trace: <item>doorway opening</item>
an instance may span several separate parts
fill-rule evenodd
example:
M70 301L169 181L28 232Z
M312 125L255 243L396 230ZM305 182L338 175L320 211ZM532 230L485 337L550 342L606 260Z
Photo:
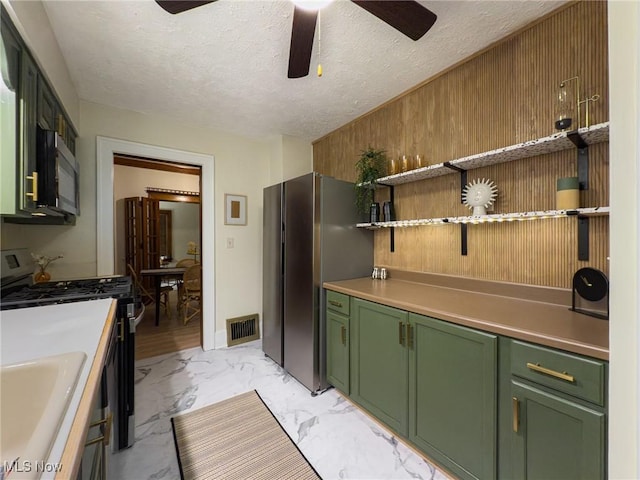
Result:
M136 330L136 347L135 354L137 360L173 352L202 345L202 297L199 312L187 319L182 286L182 274L176 274L173 269L184 267L186 262L199 264L202 251L202 218L200 198L201 174L200 167L117 154L113 158L113 185L115 208L115 223L114 236L116 255L116 272L136 277L146 307L144 315ZM172 272L166 276L160 275L160 271ZM160 288L156 291L156 279Z
M203 212L202 221L202 244L209 246L201 256L202 270L202 289L209 293L203 297L202 308L202 349L207 350L226 345L226 335L224 331L216 332L215 277L215 257L213 247L215 243L215 180L214 157L210 155L101 136L96 136L97 157L96 174L97 179L96 232L97 265L96 274L100 276L115 274L115 238L114 231L115 219L114 214L113 183L114 155L121 154L168 161L175 164L200 166L201 170L201 186L200 195Z

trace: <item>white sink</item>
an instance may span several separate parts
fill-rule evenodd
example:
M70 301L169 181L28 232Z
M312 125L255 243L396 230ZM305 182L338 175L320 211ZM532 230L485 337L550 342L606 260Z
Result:
M17 466L10 474L4 473L5 478L38 478L41 472L36 472L37 462L46 462L76 385L77 379L87 355L83 352L72 352L64 354L31 360L0 367L0 480L3 475L1 470L15 461Z

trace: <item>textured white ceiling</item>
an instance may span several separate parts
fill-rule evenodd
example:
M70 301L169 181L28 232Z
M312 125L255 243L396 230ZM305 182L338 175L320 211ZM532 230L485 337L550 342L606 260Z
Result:
M348 0L337 0L321 11L320 26L321 47L319 56L324 72L320 79L315 73L318 56L318 29L309 77L288 80L287 73L293 6L288 0L222 0L176 15L169 15L153 1L45 1L44 5L79 96L83 100L146 113L173 117L185 122L254 137L282 134L315 140L561 5L564 1L420 1L439 16L435 25L421 40L414 42Z

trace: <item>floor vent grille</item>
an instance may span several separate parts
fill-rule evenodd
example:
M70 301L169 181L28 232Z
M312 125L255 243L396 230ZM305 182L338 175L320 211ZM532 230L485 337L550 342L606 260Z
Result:
M226 320L227 342L228 347L259 339L260 338L259 325L259 316L258 313L229 319Z

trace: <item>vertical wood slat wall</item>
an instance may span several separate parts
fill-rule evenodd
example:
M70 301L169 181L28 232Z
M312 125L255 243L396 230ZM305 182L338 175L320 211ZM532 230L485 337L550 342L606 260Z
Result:
M581 97L599 94L600 100L590 105L591 125L608 121L607 2L585 2L570 5L527 29L314 142L314 170L353 182L355 178L355 163L361 150L371 146L386 150L389 157L423 154L428 164L438 163L554 134L555 99L560 81L578 75L581 81ZM389 252L389 234L386 228L375 232L374 264L399 269L456 275L502 281L569 288L573 274L579 267L592 266L608 273L609 217L590 218L590 256L587 262L577 260L577 219L570 218L468 226L468 256L460 255L460 227L450 225L395 229L395 252ZM468 179L489 178L496 183L499 191L494 211L498 213L554 209L557 178L577 175L576 149L468 171ZM395 187L395 208L398 219L426 218L469 214L469 210L460 203L460 176L454 174ZM581 207L609 205L609 163L608 142L589 148L589 189L581 192ZM376 201L384 201L388 193L382 187L377 193Z

